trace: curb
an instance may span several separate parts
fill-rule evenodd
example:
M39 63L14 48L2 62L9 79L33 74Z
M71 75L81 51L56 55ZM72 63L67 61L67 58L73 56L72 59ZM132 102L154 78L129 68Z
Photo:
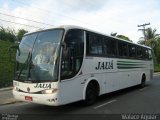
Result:
M0 106L3 105L16 103L16 100L13 98L9 98L11 99L6 99L5 102L0 103Z
M156 74L160 74L160 72L156 72L152 74L158 75Z
M21 102L22 101L17 101L16 99L13 98L5 100L5 102L1 103L0 102L0 106L11 104L13 104Z
M153 74L154 78L155 77L160 75L160 72L156 72L154 73Z
M6 88L2 88L1 87L0 92L12 90L14 88L12 87L8 87Z

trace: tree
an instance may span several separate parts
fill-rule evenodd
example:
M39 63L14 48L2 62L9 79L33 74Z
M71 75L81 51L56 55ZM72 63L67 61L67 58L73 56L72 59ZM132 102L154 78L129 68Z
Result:
M115 37L128 41L132 42L132 40L128 39L130 38L124 35L119 35L116 33L111 33L111 36Z
M156 62L160 64L160 37L158 37L156 41L157 41L155 47L154 46L154 51L156 58Z
M158 30L155 29L150 28L146 29L145 33L145 37L141 37L139 41L138 42L138 43L143 45L150 46L152 49L156 46L157 42L156 44L157 41L156 41L158 37L158 33L157 35L156 32Z
M5 28L2 26L0 26L0 40L12 42L18 41L22 41L21 40L24 34L28 32L29 31L27 31L23 29L19 29L17 35L16 34L15 30L8 27L9 28Z
M29 31L27 31L23 29L19 29L17 35L18 42L19 40L20 42L24 34L28 32Z
M113 31L110 35L114 37L116 37L117 33L113 33Z
M160 38L157 36L160 35L155 32L158 30L150 28L149 28L147 29L146 29L145 33L145 37L141 37L139 41L137 42L140 44L148 46L152 48L153 52L153 58L155 63L158 63L156 62L160 63L160 58L159 60L160 54L159 56L160 48L159 50L160 44L160 39L159 41Z
M0 27L0 39L4 41L8 41L13 42L16 40L15 31L14 30L9 28L5 28L1 26Z

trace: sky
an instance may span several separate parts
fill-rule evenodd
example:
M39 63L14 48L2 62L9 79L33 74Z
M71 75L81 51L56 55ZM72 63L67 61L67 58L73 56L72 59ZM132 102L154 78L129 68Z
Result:
M160 0L0 0L0 26L13 28L17 30L22 28L27 30L31 32L40 29L44 29L51 28L56 26L65 25L74 25L79 26L109 35L113 32L119 34L124 35L128 37L136 44L139 38L143 36L142 32L137 30L140 29L136 26L146 23L151 23L148 27L156 28L158 33L160 33Z

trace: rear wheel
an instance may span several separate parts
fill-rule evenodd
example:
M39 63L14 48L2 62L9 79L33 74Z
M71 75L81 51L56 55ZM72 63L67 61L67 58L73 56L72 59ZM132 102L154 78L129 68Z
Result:
M98 90L97 85L96 87L93 83L89 83L86 90L86 96L84 101L85 105L91 105L95 103L97 99L98 95Z
M145 87L146 83L146 77L147 76L143 75L141 81L140 87L143 88Z

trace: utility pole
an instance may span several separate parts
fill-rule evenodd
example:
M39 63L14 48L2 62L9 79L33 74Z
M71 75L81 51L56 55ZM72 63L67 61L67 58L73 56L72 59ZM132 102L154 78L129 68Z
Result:
M146 24L138 25L138 27L143 27L143 29L137 29L140 30L143 32L144 36L144 40L146 41L146 36L145 32L146 30L145 26L150 25L150 23L144 23Z

